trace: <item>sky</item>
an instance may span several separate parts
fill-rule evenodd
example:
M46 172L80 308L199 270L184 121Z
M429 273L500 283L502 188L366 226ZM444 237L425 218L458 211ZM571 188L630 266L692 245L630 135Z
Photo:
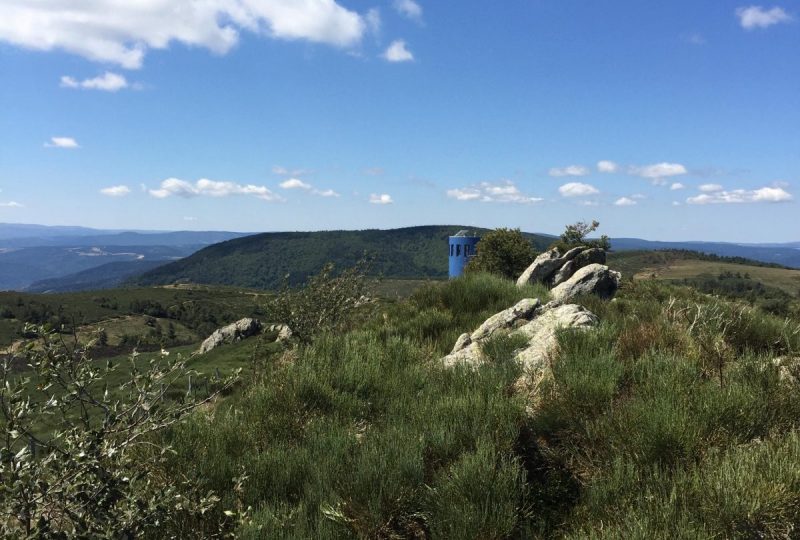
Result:
M457 1L443 0L0 0L0 222L140 229L265 231L382 228L429 224L517 227L530 232L559 233L568 222L597 219L605 235L655 240L800 241L800 0L761 4L725 0L615 1L549 0Z

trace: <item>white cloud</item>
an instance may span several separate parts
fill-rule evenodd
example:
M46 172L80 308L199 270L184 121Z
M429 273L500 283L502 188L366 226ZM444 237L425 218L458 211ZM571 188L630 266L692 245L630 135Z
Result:
M250 184L244 185L226 181L214 181L202 178L193 184L189 182L175 178L170 178L162 181L159 188L148 190L151 196L162 199L172 196L177 196L185 198L191 198L200 196L223 197L234 195L249 195L267 201L282 201L282 197L274 193L265 186L258 186Z
M281 188L286 189L296 189L311 190L313 186L296 178L291 178L279 184Z
M394 202L392 198L389 194L371 194L368 201L372 204L376 204L383 205L391 204Z
M723 187L719 184L703 184L698 187L699 191L706 193L709 193L723 191Z
M380 12L379 8L373 8L368 11L364 17L366 24L370 31L374 34L379 34L382 24Z
M289 190L292 189L300 189L315 195L323 197L339 197L340 194L331 189L323 190L316 189L310 184L302 181L296 178L291 178L279 184L281 188Z
M616 206L629 206L638 205L637 201L632 198L626 197L622 197L618 199L614 202L615 207Z
M447 190L446 195L451 198L461 201L473 201L488 202L511 203L533 203L540 202L542 198L532 197L522 193L512 181L508 180L504 180L497 183L484 182L468 187Z
M332 189L323 190L319 190L316 189L312 190L312 194L327 198L332 197L340 197L340 194Z
M384 59L390 62L405 62L414 60L414 55L407 49L405 40L394 40L389 46L383 54Z
M0 207L11 208L24 208L24 205L15 201L11 201L7 202L4 202L0 203Z
M131 191L129 187L125 185L118 185L101 189L100 192L101 194L112 197L123 197L129 194Z
M599 172L604 173L616 173L619 169L619 165L612 161L602 160L597 163L597 168Z
M673 191L685 189L685 185L679 182L676 182L671 184L670 189L671 190Z
M565 197L580 197L598 194L600 190L589 184L574 182L570 182L559 187L559 193Z
M139 69L149 49L167 49L173 41L186 45L205 48L217 54L225 54L238 43L241 30L280 39L309 41L340 47L352 47L360 42L368 25L363 16L342 6L334 0L139 0L135 1L109 0L78 1L74 0L3 0L0 4L0 41L31 49L45 51L60 49L99 62L112 63L128 69Z
M88 89L92 89L113 92L127 88L129 85L125 76L110 72L106 72L101 76L81 81L69 76L62 76L60 85L65 88Z
M780 7L774 7L770 9L766 9L760 6L750 6L737 8L735 12L743 29L751 30L757 28L767 28L776 24L790 21L793 18Z
M686 167L682 164L662 162L655 164L643 166L633 166L629 168L629 173L636 176L651 180L654 185L666 185L666 179L675 176L684 175L688 173Z
M310 174L314 171L307 169L297 168L299 169L289 169L285 167L278 165L272 166L272 173L279 176L302 177Z
M570 166L558 168L556 167L550 169L548 173L550 177L565 177L569 176L574 177L580 177L589 175L590 171L587 167L579 165L570 165Z
M408 18L419 21L421 19L423 11L421 6L415 0L394 0L393 6L396 11L402 15Z
M45 143L44 147L71 149L75 149L80 147L76 140L70 137L52 137L49 142Z
M385 174L385 170L381 167L371 167L364 170L364 174L370 176L381 176Z
M746 203L766 202L770 203L787 202L793 200L793 196L782 188L776 187L764 187L759 189L751 190L740 189L729 191L715 191L688 198L686 202L694 205L717 204Z

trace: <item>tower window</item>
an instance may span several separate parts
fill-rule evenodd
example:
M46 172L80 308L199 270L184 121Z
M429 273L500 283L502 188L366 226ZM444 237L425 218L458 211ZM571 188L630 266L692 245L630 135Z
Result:
M459 257L461 256L461 245L459 244L460 245L456 245L456 256Z

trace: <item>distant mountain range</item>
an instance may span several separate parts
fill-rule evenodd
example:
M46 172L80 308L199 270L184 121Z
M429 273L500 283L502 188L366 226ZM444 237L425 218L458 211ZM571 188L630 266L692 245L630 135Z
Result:
M164 263L185 257L208 245L247 235L243 233L215 231L202 232L188 231L169 232L159 231L131 231L101 230L79 227L55 227L20 224L0 224L0 290L23 290L34 285L36 290L78 290L114 286L135 273L154 268L157 264L115 264L96 273L83 273L89 270L112 263ZM89 285L93 275L97 278L97 287ZM61 281L43 284L37 282L54 279Z
M76 227L50 227L34 225L0 224L0 290L28 290L36 292L56 292L107 288L122 285L155 285L184 282L243 286L268 289L279 286L288 274L290 283L300 283L330 261L340 267L351 265L366 252L373 256L375 272L391 278L444 278L447 274L446 238L461 229L468 229L484 235L487 229L454 225L413 227L389 230L289 232L255 234L217 231L138 231L104 230ZM800 242L780 244L743 244L712 242L661 242L630 238L616 238L611 240L614 251L674 249L683 249L730 257L740 257L800 269ZM553 241L553 235L525 233L537 249L543 249Z

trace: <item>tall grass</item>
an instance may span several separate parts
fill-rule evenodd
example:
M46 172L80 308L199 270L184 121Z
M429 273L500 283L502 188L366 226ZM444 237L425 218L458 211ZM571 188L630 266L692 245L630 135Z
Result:
M477 369L443 369L437 361L461 333L471 331L486 318L527 296L547 300L547 291L534 287L520 290L511 282L483 274L469 277L421 289L403 303L383 307L381 315L355 332L322 335L288 361L266 361L265 374L237 395L171 433L175 469L195 472L205 487L224 495L223 506L252 507L251 518L234 532L245 538L791 538L800 528L800 389L780 374L772 359L799 351L797 324L710 299L687 289L660 284L626 284L615 302L581 299L603 321L594 331L561 333L551 375L542 382L532 416L513 387L521 372L512 359L521 342L500 336L482 346L490 361ZM232 489L232 479L244 470L248 477L241 492ZM725 359L709 369L708 351L722 350Z

